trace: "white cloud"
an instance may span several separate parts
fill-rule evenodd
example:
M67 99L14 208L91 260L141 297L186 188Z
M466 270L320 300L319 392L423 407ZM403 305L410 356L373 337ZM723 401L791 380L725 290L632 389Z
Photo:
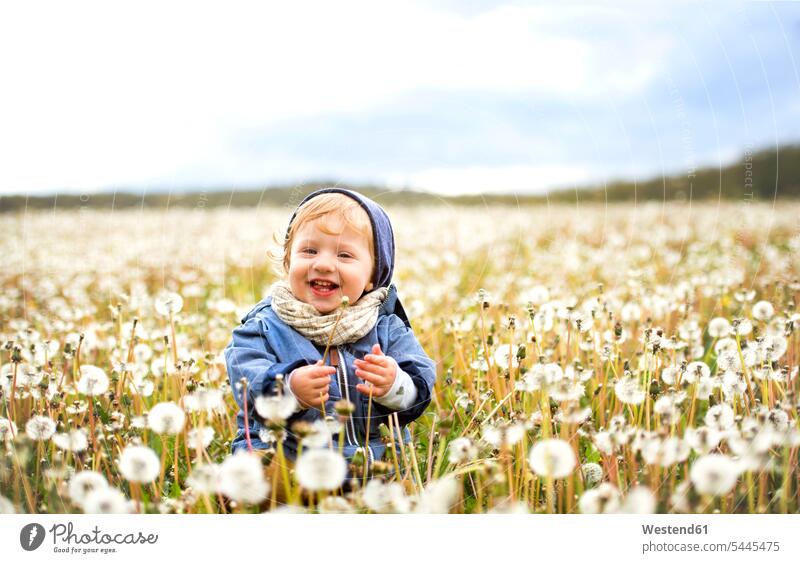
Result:
M405 176L399 175L388 178L387 185L392 188L412 187L447 195L455 195L489 193L518 194L544 193L550 188L557 187L582 186L594 178L591 171L579 167L550 165L544 166L469 167L461 168L436 168L424 170Z
M0 9L0 49L3 53L4 88L0 92L0 193L71 188L89 190L111 187L201 184L210 176L217 185L252 175L235 173L239 168L259 173L250 155L240 154L242 131L264 130L281 121L346 113L356 115L391 106L393 99L422 91L499 93L565 101L578 107L590 100L620 99L639 95L655 78L674 45L669 26L662 28L656 15L673 8L649 8L633 16L621 8L602 6L500 6L471 16L419 4L344 0L337 2L138 2L125 5L103 1L4 4ZM444 183L450 171L402 171L407 177ZM504 168L508 183L524 182L526 166ZM301 144L285 157L287 170L306 159ZM280 155L269 155L271 169L281 170ZM268 182L277 176L267 173L259 181Z

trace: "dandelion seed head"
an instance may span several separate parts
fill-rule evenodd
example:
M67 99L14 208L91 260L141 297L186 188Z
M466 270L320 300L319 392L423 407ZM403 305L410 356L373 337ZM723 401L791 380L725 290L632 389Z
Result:
M689 384L694 383L699 379L710 376L710 368L704 361L693 361L687 365L685 372L682 379Z
M256 398L255 405L256 410L261 417L270 422L277 423L282 423L294 413L298 405L296 399L290 395L284 395L280 396L276 395L274 396L260 396Z
M26 434L31 440L38 441L45 441L50 439L55 432L56 428L55 422L47 416L38 415L31 418L26 424Z
M204 463L196 466L192 469L192 473L187 478L187 485L200 494L211 494L216 492L219 481L220 469L219 465L211 463Z
M684 437L693 450L701 454L706 454L717 447L722 437L721 432L714 428L706 427L695 428L690 427L685 430Z
M620 494L616 487L608 483L601 483L598 487L585 491L578 501L578 506L581 513L587 514L616 513L620 505Z
M333 490L339 487L345 479L347 472L346 462L339 453L326 449L316 449L303 452L296 462L295 475L300 485L306 490L313 491Z
M105 477L99 473L94 471L82 471L77 473L70 479L68 489L68 494L75 504L82 507L84 502L89 494L96 490L103 489L108 487L108 483Z
M86 432L82 429L78 429L65 433L57 433L52 436L53 443L59 448L66 451L79 452L86 450L88 446L88 438Z
M0 495L0 514L15 514L16 510L13 503L2 495Z
M599 464L592 462L581 464L581 473L587 488L593 487L602 481L603 477L603 472L602 468Z
M201 428L193 428L187 432L187 444L190 449L204 449L208 448L213 440L215 433L213 428L209 426L205 426Z
M642 403L645 398L645 392L637 379L631 376L627 376L620 379L616 382L614 387L617 398L622 402L626 404L636 405Z
M766 321L773 317L774 313L774 308L772 304L768 301L762 300L754 304L752 308L752 316L757 320Z
M240 451L233 455L227 456L219 468L218 480L218 491L234 501L249 504L256 504L264 500L270 492L270 486L264 478L264 473L260 458L254 454Z
M337 496L327 496L318 505L319 512L323 514L348 514L356 512L353 505L344 498Z
M82 506L85 514L122 514L130 512L130 504L128 500L118 489L111 487L106 487L93 490L86 497Z
M169 434L173 435L182 431L185 423L186 416L182 408L173 402L162 402L153 406L147 416L147 423L148 427L158 434Z
M664 383L668 385L674 385L677 380L677 376L681 370L680 366L674 365L671 365L664 367L661 373L661 378Z
M722 431L732 427L734 423L734 413L732 408L728 405L722 402L721 404L715 405L709 408L704 418L705 424L710 428Z
M528 460L533 471L537 474L543 476L557 478L562 478L571 474L576 464L576 458L571 446L565 441L558 439L546 439L538 442L531 448Z
M633 487L628 491L622 504L618 510L619 513L634 514L652 514L656 511L657 502L651 490L645 486L639 485Z
M487 512L490 514L529 514L530 512L527 505L521 501L512 502L510 501L502 501Z
M162 316L167 317L171 314L175 314L181 311L183 307L183 298L177 293L167 291L163 291L155 298L154 305L157 313Z
M105 372L99 367L91 365L81 365L80 370L81 376L77 383L76 387L79 393L89 396L94 396L101 395L107 391L109 386L109 379Z
M467 437L459 437L450 442L449 447L449 455L448 457L449 463L454 464L466 463L475 459L478 453L477 447L473 443L471 439Z
M433 481L428 484L418 498L415 512L431 514L448 514L458 501L459 487L458 481L453 476L449 475Z
M509 446L513 445L520 441L524 435L525 430L523 425L517 422L505 423L501 422L493 426L491 425L485 425L482 434L482 438L486 443L498 449L504 445Z
M748 319L736 319L733 324L733 331L736 335L741 336L746 336L752 332L752 322Z
M125 447L119 459L119 468L124 478L131 482L146 483L154 481L158 476L160 468L160 464L157 454L150 448L145 446L135 445Z
M690 479L695 489L701 494L706 494L715 496L727 494L736 484L739 472L737 464L730 457L719 454L707 454L695 460L690 469Z
M361 495L361 499L365 506L373 512L380 513L406 513L410 511L411 507L411 501L405 494L401 485L397 482L385 483L374 478L368 482Z

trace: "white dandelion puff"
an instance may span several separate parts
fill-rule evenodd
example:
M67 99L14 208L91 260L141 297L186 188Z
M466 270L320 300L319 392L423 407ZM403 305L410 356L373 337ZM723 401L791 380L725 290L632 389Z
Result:
M478 449L473 443L471 439L467 437L459 437L450 442L449 447L449 455L448 457L449 463L454 464L465 463L474 460L478 453Z
M717 317L708 322L708 334L713 338L722 338L728 336L731 331L731 324L725 317Z
M111 487L105 487L94 490L88 494L84 501L82 506L85 514L122 514L130 512L130 504L125 496L118 489Z
M752 322L748 319L739 319L734 322L734 334L741 336L746 336L752 332Z
M0 514L15 514L16 510L13 503L2 495L0 495Z
M295 469L295 475L300 485L305 489L312 491L333 490L339 487L345 479L347 472L347 467L344 459L339 453L325 449L315 449L305 452L298 458Z
M674 385L677 380L677 376L681 371L680 366L674 365L669 365L664 368L661 373L661 378L664 383L668 385Z
M578 506L581 513L587 514L616 513L620 505L620 494L616 487L608 483L601 483L598 487L585 491L578 501Z
M640 306L636 303L628 302L622 308L620 312L620 316L623 322L632 322L640 319L642 314Z
M507 344L501 344L495 351L493 355L494 364L503 369L516 368L519 364L514 348Z
M767 301L763 300L759 301L752 306L752 314L753 318L763 321L769 320L774 314L774 308L772 304Z
M644 486L639 485L633 487L628 491L624 500L621 506L618 510L619 513L636 514L650 514L656 511L657 502L651 490Z
M458 481L453 477L449 475L428 484L419 496L415 511L420 513L439 514L447 514L458 501L459 487Z
M529 514L530 512L527 505L521 501L512 502L510 501L503 501L498 504L488 511L488 514Z
M732 490L738 479L739 472L737 463L727 456L718 454L709 454L696 459L690 469L690 479L695 488L699 493L717 496L726 494Z
M214 388L200 388L189 394L184 397L184 407L189 412L204 411L211 413L214 411L222 411L224 408L223 397L223 393L220 389Z
M575 455L569 443L559 439L548 439L537 442L531 449L528 460L533 471L539 475L552 477L557 479L565 477L571 474L576 464L576 460Z
M176 434L182 431L185 422L186 416L183 410L180 406L172 402L161 402L152 407L147 416L147 424L150 429L159 434Z
M710 376L710 368L704 361L693 361L687 365L685 372L681 379L687 383L694 383L699 379Z
M715 428L704 427L696 428L690 427L686 429L684 437L691 447L700 454L706 454L717 447L723 435Z
M97 490L108 488L108 483L105 477L99 473L94 471L82 471L77 473L70 479L68 489L68 494L75 504L82 507L88 495Z
M189 448L196 449L205 449L209 447L214 437L215 433L213 428L208 426L201 428L193 428L187 432L187 444Z
M498 449L504 445L509 446L513 445L520 441L524 435L525 430L523 425L515 422L511 423L501 423L494 426L488 425L484 426L482 433L482 438L486 443Z
M181 311L183 306L183 298L178 294L173 292L165 291L159 294L155 299L154 304L157 313L162 316L166 317Z
M373 512L380 513L407 513L410 509L410 499L405 496L402 486L398 482L387 483L377 480L370 480L362 491L361 498L364 505Z
M78 392L84 395L91 396L101 395L107 391L109 387L109 379L106 373L101 368L91 365L81 365L80 370L81 376L76 387Z
M319 513L324 514L349 514L355 512L353 505L344 498L339 496L328 496L321 501L318 506Z
M219 476L218 487L220 492L234 501L252 504L257 504L267 497L270 487L264 478L263 466L259 457L254 454L238 451L235 455L227 456L219 468Z
M219 481L220 471L220 466L216 464L200 464L194 467L191 474L187 479L187 484L199 494L213 494L217 489Z
M26 433L31 440L38 441L45 441L50 439L55 432L56 428L55 422L47 416L38 415L31 418L26 424Z
M145 446L128 446L123 451L119 460L119 468L124 478L131 482L148 483L153 481L159 476L160 464L157 454L150 448Z
M52 436L53 443L59 448L67 451L78 452L86 450L88 446L88 438L86 432L82 429L78 429L65 433L57 433Z
M280 396L276 395L274 396L260 396L256 398L255 403L256 410L261 417L270 422L282 422L289 418L295 411L298 405L296 399L291 395L284 395Z
M636 405L642 403L645 398L645 392L637 379L631 376L627 376L617 381L614 388L617 398L622 402L627 404Z
M716 430L723 431L733 426L734 422L734 413L732 408L728 404L722 403L709 408L704 418L704 422L708 427Z

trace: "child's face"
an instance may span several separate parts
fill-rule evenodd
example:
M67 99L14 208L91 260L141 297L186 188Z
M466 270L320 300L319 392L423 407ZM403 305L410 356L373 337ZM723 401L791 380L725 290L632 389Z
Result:
M292 292L299 300L312 305L321 313L329 313L334 310L341 304L342 296L347 296L351 305L356 303L365 290L372 290L371 280L373 264L370 252L372 241L359 232L347 226L341 217L332 214L306 223L300 227L295 234L290 252L289 281ZM320 229L321 224L326 230L339 234L329 234ZM326 280L328 284L318 283Z

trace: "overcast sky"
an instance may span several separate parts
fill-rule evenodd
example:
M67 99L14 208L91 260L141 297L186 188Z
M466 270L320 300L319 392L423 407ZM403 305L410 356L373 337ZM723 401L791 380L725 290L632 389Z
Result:
M697 166L726 164L746 151L800 140L800 3L652 4L635 2L596 6L470 1L406 2L218 2L104 2L20 2L0 8L0 193L35 193L246 188L324 180L426 189L443 193L526 192L683 172Z

